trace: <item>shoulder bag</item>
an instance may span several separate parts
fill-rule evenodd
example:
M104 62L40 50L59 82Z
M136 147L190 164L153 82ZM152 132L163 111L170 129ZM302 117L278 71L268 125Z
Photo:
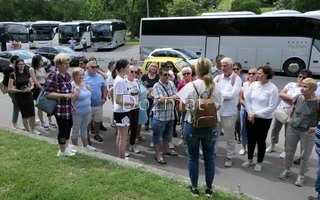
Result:
M37 99L36 102L35 106L41 110L49 114L50 115L52 115L54 111L56 104L56 99L51 99L46 97L45 92L46 88L44 85L41 90ZM56 91L57 87L58 78L57 77L57 73L55 73L55 84L54 91Z

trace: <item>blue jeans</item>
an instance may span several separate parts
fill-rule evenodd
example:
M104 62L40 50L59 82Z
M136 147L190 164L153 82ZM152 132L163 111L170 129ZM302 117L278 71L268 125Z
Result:
M215 163L214 152L215 144L217 137L217 127L207 128L196 128L191 124L185 121L183 132L184 137L186 140L188 152L188 163L189 175L191 182L192 186L196 188L198 187L199 167L199 147L201 142L203 153L205 170L205 174L206 184L207 188L212 189L212 184L214 179L215 173Z
M172 138L172 132L173 128L174 120L164 121L160 121L154 118L152 120L152 128L153 132L152 141L154 144L159 144L161 141L161 137L162 139L162 140L166 140L169 142L171 142Z
M318 154L318 169L315 185L315 189L318 193L317 200L320 200L320 157Z
M18 106L16 102L15 93L11 93L9 92L8 94L12 101L13 105L12 121L12 123L17 123L18 121L19 113L20 111Z
M247 113L245 109L241 108L240 113L240 119L241 131L240 129L241 136L241 140L242 144L246 144L248 143L247 136L246 127L246 123Z

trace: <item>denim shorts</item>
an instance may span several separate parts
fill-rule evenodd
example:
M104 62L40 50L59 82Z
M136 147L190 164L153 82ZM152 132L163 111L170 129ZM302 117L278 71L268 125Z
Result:
M170 141L171 136L173 129L174 120L164 121L160 121L154 118L152 120L152 127L153 133L152 142L155 144L159 144L161 141L161 137L163 141L164 140Z

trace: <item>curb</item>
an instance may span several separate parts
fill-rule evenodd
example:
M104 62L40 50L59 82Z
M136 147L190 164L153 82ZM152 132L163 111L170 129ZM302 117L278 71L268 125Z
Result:
M78 146L73 146L72 148L76 149L79 153L90 156L95 158L102 159L115 162L116 163L120 165L134 168L143 170L147 172L153 173L158 175L169 179L173 179L179 182L187 184L190 184L190 179L187 177L163 170L147 165L140 164L129 160L129 161L122 159L106 154L98 152L90 152ZM40 140L45 141L51 144L54 144L58 145L57 140L43 136L30 133L17 129L8 126L0 125L0 129L18 134L23 135ZM217 189L225 192L230 193L230 189L217 185L213 185L214 189ZM258 200L263 200L263 199L244 193L243 194L253 199ZM205 182L199 180L199 185L205 185Z

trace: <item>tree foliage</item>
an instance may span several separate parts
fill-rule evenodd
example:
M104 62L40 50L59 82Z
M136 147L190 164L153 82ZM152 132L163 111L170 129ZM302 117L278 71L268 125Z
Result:
M197 13L197 9L196 11L197 5L197 3L196 3L191 0L174 0L172 4L169 4L167 5L168 13L169 16L195 16Z
M275 2L274 5L274 10L291 10L292 8L292 0L279 0Z
M257 14L260 14L261 12L261 4L259 0L234 0L231 5L231 11L251 11Z
M301 12L305 12L310 11L320 10L320 0L293 0L292 3L292 5L293 9L297 10Z

